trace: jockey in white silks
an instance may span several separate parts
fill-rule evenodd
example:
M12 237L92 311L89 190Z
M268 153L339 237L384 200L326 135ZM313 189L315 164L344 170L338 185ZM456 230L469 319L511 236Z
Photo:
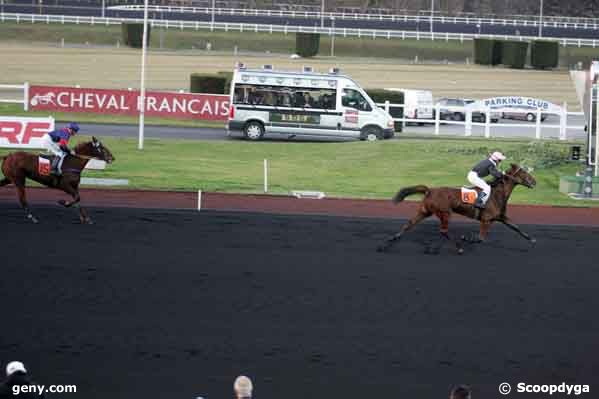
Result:
M467 176L468 181L475 186L481 189L479 193L478 197L474 206L480 209L484 209L491 193L491 188L487 182L483 178L490 175L496 178L501 178L504 174L498 170L497 167L501 161L505 160L506 157L500 152L494 152L489 158L481 161L474 166Z

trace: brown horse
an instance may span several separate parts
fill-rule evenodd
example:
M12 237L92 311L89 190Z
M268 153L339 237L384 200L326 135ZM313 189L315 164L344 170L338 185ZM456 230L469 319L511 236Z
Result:
M393 202L397 204L402 201L408 196L419 193L425 195L419 207L417 214L404 225L399 232L388 238L379 246L378 251L385 251L405 233L423 220L435 214L440 221L440 232L442 241L449 241L448 227L450 216L452 212L480 221L480 231L477 237L470 238L462 237L465 241L476 242L484 242L491 224L496 221L502 223L532 243L537 241L521 230L518 226L512 223L506 214L507 203L514 188L518 183L532 189L536 184L535 179L520 166L511 163L511 168L500 178L492 183L492 192L485 209L480 210L471 205L462 202L460 189L447 187L431 188L421 185L403 188L393 197ZM460 254L464 251L456 240L456 246Z
M37 224L39 220L31 213L26 198L25 187L26 177L48 187L59 189L72 196L73 200L69 202L62 200L58 201L60 205L68 208L72 206L79 208L80 223L92 224L91 220L84 209L80 207L80 201L79 188L81 173L90 159L98 159L110 163L114 161L113 154L99 141L93 136L92 141L81 143L74 148L75 156L67 155L62 166L62 177L40 172L38 155L21 151L12 153L0 158L3 159L2 166L2 171L5 177L0 182L0 187L13 183L16 188L20 204L26 213L28 219Z

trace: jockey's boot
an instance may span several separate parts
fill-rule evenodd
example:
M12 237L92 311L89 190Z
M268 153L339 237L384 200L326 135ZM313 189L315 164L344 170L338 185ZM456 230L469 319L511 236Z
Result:
M484 200L486 196L486 193L482 191L480 191L478 195L477 199L474 205L474 207L478 208L479 209L485 209L486 201Z
M58 156L56 156L52 158L51 165L51 174L56 176L60 176L61 174L61 172L59 168L60 162L60 157Z

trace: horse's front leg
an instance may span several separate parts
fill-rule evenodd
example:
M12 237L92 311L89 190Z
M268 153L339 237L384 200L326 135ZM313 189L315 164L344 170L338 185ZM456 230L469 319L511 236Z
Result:
M57 202L67 208L72 207L78 208L79 212L79 217L82 224L93 224L91 219L83 208L80 204L80 195L78 190L78 186L75 184L68 184L62 187L61 187L64 191L72 196L73 200L69 202L68 201L60 200Z
M526 233L521 230L516 224L512 223L510 219L506 216L497 220L502 223L506 226L512 230L516 232L521 236L533 244L537 243L535 239Z
M491 224L491 221L486 220L481 220L480 222L480 226L479 233L478 235L474 233L469 237L463 236L462 237L463 240L468 242L471 243L481 243L485 241Z

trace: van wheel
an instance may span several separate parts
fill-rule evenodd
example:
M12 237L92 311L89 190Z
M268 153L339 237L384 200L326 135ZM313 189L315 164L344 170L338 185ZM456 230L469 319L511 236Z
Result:
M251 121L246 124L244 128L244 134L247 139L252 140L259 140L263 137L264 133L264 126L259 122L255 121Z
M526 116L526 120L529 122L531 122L535 121L536 118L534 114L530 113L529 112Z
M372 141L382 140L383 138L383 133L380 128L374 127L366 127L368 128L364 129L362 133L360 138L361 140Z

